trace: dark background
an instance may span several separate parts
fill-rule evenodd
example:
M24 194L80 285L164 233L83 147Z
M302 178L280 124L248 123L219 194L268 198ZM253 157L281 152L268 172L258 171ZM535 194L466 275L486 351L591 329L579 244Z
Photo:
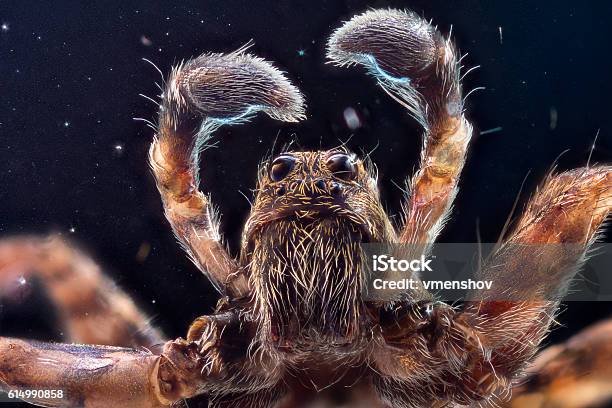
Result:
M210 192L223 214L222 228L234 253L249 206L241 192L250 197L259 160L268 152L276 136L281 144L296 138L300 147L314 149L331 147L350 138L348 146L359 152L370 152L379 167L383 197L392 216L398 215L401 192L396 186L415 169L420 147L420 131L403 109L387 97L360 69L340 69L325 64L324 45L329 33L344 20L370 7L409 7L434 21L445 34L451 26L467 67L482 65L464 81L466 91L480 85L488 88L469 97L469 116L479 131L501 126L504 130L474 138L451 221L440 238L445 242L475 242L478 222L483 242L495 241L509 213L524 177L529 173L521 204L561 153L558 163L561 170L585 165L595 134L601 129L592 162L612 162L612 130L609 40L612 36L609 19L612 8L606 1L515 1L511 2L449 1L240 1L199 0L176 3L140 1L92 2L0 1L0 121L0 236L36 233L62 233L84 246L170 337L184 335L187 325L198 315L209 313L217 298L212 287L179 249L162 214L161 204L147 163L147 151L153 132L134 117L155 120L156 106L138 95L156 96L160 74L141 58L151 59L166 74L173 64L206 51L230 51L253 39L253 52L275 62L307 96L309 120L291 127L261 116L248 125L222 129L217 135L220 145L203 155L203 188ZM35 292L24 305L0 308L0 334L60 341L59 330L49 316L46 300ZM560 341L591 322L609 316L611 308L607 303L570 303L559 320L566 326L554 331L550 341ZM352 132L342 118L346 107L357 109L364 126ZM135 255L143 242L151 243L151 254L142 262ZM557 112L557 124L551 123L551 112Z

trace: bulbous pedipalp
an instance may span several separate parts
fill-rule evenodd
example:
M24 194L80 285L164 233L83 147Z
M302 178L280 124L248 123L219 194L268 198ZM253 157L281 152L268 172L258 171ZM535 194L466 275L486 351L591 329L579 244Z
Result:
M443 43L442 37L432 26L412 12L404 12L393 10L378 10L367 12L355 17L335 31L328 42L328 57L337 64L343 65L358 64L371 65L374 70L398 80L422 77L430 67L436 63L438 56L438 49Z
M290 83L281 72L264 59L245 53L245 47L228 54L206 53L175 68L171 77L166 97L170 109L190 111L219 124L238 123L260 110L275 119L290 122L299 121L305 117L304 106L304 99L299 90Z
M333 63L340 66L363 65L385 90L406 107L425 129L440 128L448 128L448 118L459 118L463 110L457 53L451 42L445 38L428 22L412 12L395 10L370 10L351 19L333 33L327 44L327 57Z

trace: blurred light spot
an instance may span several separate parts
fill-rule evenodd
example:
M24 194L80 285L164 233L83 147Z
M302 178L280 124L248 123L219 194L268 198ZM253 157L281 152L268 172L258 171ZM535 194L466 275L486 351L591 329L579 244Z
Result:
M142 45L143 45L148 47L153 45L153 43L149 38L144 35L142 35L140 39Z
M136 254L136 260L141 263L145 261L149 255L151 250L151 245L146 241L145 241L141 243L139 248Z
M348 107L344 110L343 115L346 124L349 129L354 130L359 129L362 125L362 123L355 109L351 107Z
M558 121L558 112L556 108L557 107L552 106L551 108L550 106L550 122L549 126L551 130L552 130L556 129Z

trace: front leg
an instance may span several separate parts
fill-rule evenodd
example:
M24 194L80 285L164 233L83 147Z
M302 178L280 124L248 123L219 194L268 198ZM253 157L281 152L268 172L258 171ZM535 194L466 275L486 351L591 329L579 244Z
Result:
M156 137L150 148L150 161L162 199L166 215L177 237L194 262L208 277L219 292L235 297L245 296L249 292L247 279L240 273L237 263L227 252L221 240L218 218L209 196L199 191L199 160L200 152L211 146L209 142L213 132L223 125L243 123L261 110L275 119L292 122L304 117L303 98L297 89L285 78L283 74L266 61L246 53L244 48L229 54L204 54L175 68L167 82L160 107L158 127Z
M180 338L166 343L160 356L144 351L124 348L44 343L7 338L0 338L0 385L5 391L20 389L39 389L62 390L61 398L35 398L28 401L41 406L53 406L97 408L110 406L144 408L169 406L181 400L205 393L212 399L224 394L237 393L244 396L276 387L283 369L276 358L258 346L253 337L255 330L249 323L240 321L235 313L229 312L203 317L195 322L186 339Z
M161 357L144 351L106 346L99 346L56 344L0 337L0 388L7 392L13 390L43 390L56 391L54 396L37 395L37 398L28 398L27 401L36 405L51 407L84 407L91 408L115 406L120 407L149 408L167 406L169 402L163 395L158 378L159 366Z
M399 237L401 243L418 244L425 253L439 234L457 192L457 186L472 133L472 127L465 117L463 111L463 98L460 80L460 67L455 48L449 39L445 39L431 24L413 13L394 10L372 10L355 17L334 32L328 43L328 58L338 65L362 64L377 79L378 83L388 94L405 107L425 129L420 166L415 175L408 181L410 194L405 205L404 224Z

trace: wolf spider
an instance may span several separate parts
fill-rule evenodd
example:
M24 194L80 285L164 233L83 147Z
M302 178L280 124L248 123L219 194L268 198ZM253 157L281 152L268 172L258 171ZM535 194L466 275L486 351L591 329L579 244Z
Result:
M156 130L149 157L166 214L174 233L193 261L222 295L214 313L195 319L184 338L167 341L147 323L145 316L86 257L58 241L9 240L0 247L2 283L16 276L14 271L32 270L42 278L61 313L73 342L128 346L132 348L89 345L52 344L0 337L0 379L4 388L64 389L62 400L30 399L42 406L128 407L160 407L180 404L184 401L204 394L212 407L240 407L305 406L316 398L329 400L342 393L355 406L422 407L495 403L506 397L547 333L562 296L612 206L612 167L592 166L549 176L532 198L510 234L482 266L478 276L502 282L494 290L519 294L521 301L487 300L471 293L461 307L451 307L419 289L386 299L364 300L363 242L417 244L426 252L448 218L473 129L465 116L458 53L451 42L415 13L392 10L370 10L351 19L334 32L326 45L329 60L339 66L363 65L387 94L403 105L425 130L420 167L408 182L410 193L405 199L403 226L396 231L383 209L373 168L344 148L327 151L287 151L260 167L255 200L243 232L239 259L229 256L220 236L218 218L208 195L199 191L198 160L217 127L245 122L259 111L287 123L306 118L302 94L269 62L240 50L227 54L205 54L175 67L165 85ZM527 258L523 244L573 243L576 249Z

